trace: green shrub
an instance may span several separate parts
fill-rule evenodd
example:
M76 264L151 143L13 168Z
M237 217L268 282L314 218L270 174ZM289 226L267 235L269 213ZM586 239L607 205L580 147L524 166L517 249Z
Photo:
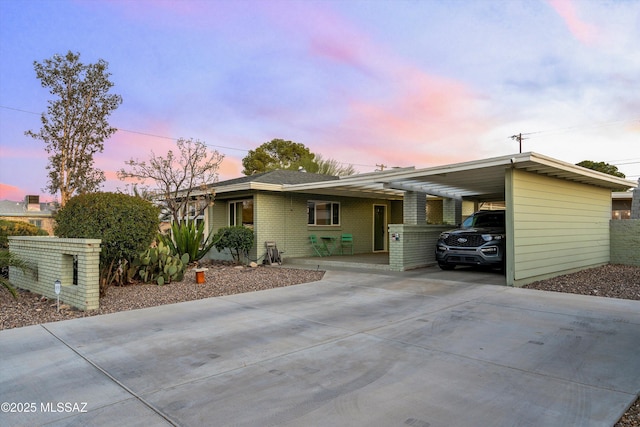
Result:
M0 220L0 248L8 249L8 236L48 236L47 232L27 222L4 220Z
M214 237L215 244L214 245L217 250L221 251L228 248L233 258L236 263L239 263L242 255L247 253L253 247L254 241L254 235L253 230L243 226L221 227Z
M180 257L186 253L189 257L190 261L197 261L204 257L207 253L214 245L216 241L215 236L211 233L205 240L204 235L204 221L198 226L192 221L178 223L174 222L171 227L172 231L171 235L160 235L161 241L171 249L172 253Z
M124 194L108 193L92 193L73 197L56 215L55 235L67 238L86 238L101 239L100 268L100 295L104 296L107 288L114 282L121 284L126 281L127 274L119 274L126 271L127 267L138 255L149 247L156 236L159 224L159 209L150 202L141 198Z

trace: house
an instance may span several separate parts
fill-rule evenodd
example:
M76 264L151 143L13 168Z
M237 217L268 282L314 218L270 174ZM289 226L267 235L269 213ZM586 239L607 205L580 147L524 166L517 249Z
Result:
M518 286L537 280L608 263L610 258L609 222L611 218L612 190L635 187L634 182L577 166L535 153L520 154L421 169L405 168L339 178L294 171L276 171L213 184L216 193L214 206L209 207L205 220L208 228L213 231L227 225L246 225L254 230L256 243L249 257L256 260L263 254L265 241L276 241L279 249L285 251L285 258L307 257L315 255L308 239L310 235L336 239L343 233L353 234L355 254L389 253L388 269L400 271L433 264L435 241L441 232L460 222L465 214L482 207L496 205L506 210L507 225L506 236L507 257L505 279L507 285ZM211 258L218 258L222 254L212 253Z
M631 219L631 211L633 196L633 192L629 191L624 192L612 192L612 220Z
M46 231L49 235L53 235L53 228L54 222L53 217L55 210L55 204L51 203L40 203L38 195L27 195L23 202L10 201L6 200L0 201L0 219L6 220L26 222L36 226Z
M275 241L280 251L284 250L287 257L300 257L311 256L315 253L309 243L309 234L338 238L343 232L359 236L354 243L354 253L387 252L387 223L402 221L402 193L395 190L388 190L369 194L364 190L357 190L335 194L290 191L288 187L300 185L313 187L322 183L335 182L342 179L334 176L308 173L301 171L278 170L216 183L211 186L215 189L215 202L209 209L205 219L206 227L213 231L226 226L242 225L254 229L256 245L248 256L255 260L264 254L264 242ZM382 172L351 177L349 182L366 181L387 174ZM214 250L211 255L215 259L226 258Z

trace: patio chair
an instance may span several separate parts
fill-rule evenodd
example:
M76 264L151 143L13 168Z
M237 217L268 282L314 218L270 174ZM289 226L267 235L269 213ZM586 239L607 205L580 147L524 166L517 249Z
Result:
M345 248L349 249L351 255L353 255L353 238L352 234L342 234L340 244L341 254L345 254Z
M319 242L316 235L310 235L309 237L311 245L317 255L321 257L324 256L328 256L329 252L326 246L323 242Z

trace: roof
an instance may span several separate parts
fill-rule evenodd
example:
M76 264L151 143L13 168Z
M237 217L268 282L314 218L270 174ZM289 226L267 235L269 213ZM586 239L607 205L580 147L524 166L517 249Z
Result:
M552 177L607 188L613 190L635 187L634 182L564 162L536 153L531 152L421 169L394 171L380 175L362 177L357 175L346 177L337 181L308 184L287 185L283 187L288 191L333 195L337 194L362 197L371 197L375 195L392 199L401 198L404 191L418 191L433 195L457 199L482 200L504 200L505 184L505 169L510 168L519 169Z
M271 184L298 184L309 183L340 179L336 176L289 170L275 170L273 171L265 172L228 180L219 182L212 185L214 187L219 187L239 184L249 182L255 182Z
M276 170L265 172L218 182L210 185L209 188L215 189L216 194L250 190L277 191L283 191L283 185L312 184L322 182L339 180L340 178L336 176L303 172L290 170Z
M11 217L11 216L20 217L30 217L47 216L51 216L53 213L48 203L40 203L40 210L27 210L26 206L24 202L11 201L7 200L2 200L0 203L0 216Z

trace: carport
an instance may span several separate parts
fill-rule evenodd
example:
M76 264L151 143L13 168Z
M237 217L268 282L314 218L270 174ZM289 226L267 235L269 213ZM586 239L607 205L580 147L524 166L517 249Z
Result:
M609 222L611 217L611 191L635 187L634 182L588 169L535 153L530 152L481 160L421 169L403 170L378 176L371 174L318 183L287 186L288 191L351 195L360 194L403 194L403 224L389 224L389 263L392 270L404 271L433 263L435 242L440 232L452 226L426 225L426 205L427 195L443 197L444 220L450 224L460 223L462 218L462 201L472 201L478 203L504 201L506 208L506 285L521 286L527 283L608 263L610 258Z

